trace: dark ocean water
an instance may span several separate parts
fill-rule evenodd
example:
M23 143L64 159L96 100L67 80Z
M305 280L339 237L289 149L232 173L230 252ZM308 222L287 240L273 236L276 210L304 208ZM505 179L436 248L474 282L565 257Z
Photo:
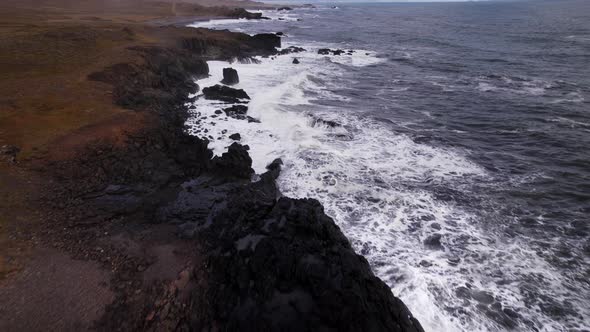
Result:
M274 101L271 106L285 114L314 113L343 123L346 132L298 134L297 139L265 145L284 144L290 148L264 150L262 155L281 154L288 168L282 179L282 189L287 195L319 198L360 252L367 256L375 271L408 305L428 331L589 331L590 325L590 1L346 4L289 12L283 19L257 23L234 22L215 26L250 32L285 31L284 43L317 48L323 46L370 51L370 58L347 61L315 56L316 49L301 55L303 69L285 74L286 89L299 88L309 103L295 103L292 96ZM253 109L268 110L268 95L253 99ZM291 118L272 120L283 125ZM287 81L300 74L301 80Z

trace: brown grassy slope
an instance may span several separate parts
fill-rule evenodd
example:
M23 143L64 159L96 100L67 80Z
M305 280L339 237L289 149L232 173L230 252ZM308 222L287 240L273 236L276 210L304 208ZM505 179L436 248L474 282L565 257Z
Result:
M265 9L274 8L277 6L272 4L267 4L262 2L247 0L179 0L177 1L189 4L194 4L211 7L222 6L237 8L254 9ZM167 2L171 2L174 0L155 0L158 1ZM149 0L147 1L153 1Z
M100 140L123 144L125 133L141 130L152 123L151 115L126 110L113 104L111 85L87 80L89 74L118 63L143 63L143 57L128 48L135 46L170 46L182 36L195 32L174 28L159 28L147 23L155 19L171 17L170 4L135 0L2 0L0 4L0 146L7 144L20 147L23 151L18 155L19 165L0 162L0 278L18 267L24 243L13 235L31 228L42 215L34 202L40 188L48 185L49 178L30 170L32 165L51 159L67 158L88 144ZM204 16L221 16L225 12L181 3L177 8L177 15ZM222 38L213 33L212 38Z

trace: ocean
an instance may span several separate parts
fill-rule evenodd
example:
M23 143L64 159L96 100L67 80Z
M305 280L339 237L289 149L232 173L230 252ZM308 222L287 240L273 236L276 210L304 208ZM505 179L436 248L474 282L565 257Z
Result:
M250 149L254 169L260 174L275 157L283 159L284 169L278 182L284 196L318 198L358 251L368 259L375 273L405 302L427 331L589 331L590 325L590 1L525 1L511 2L415 3L340 3L280 12L264 11L271 21L219 20L195 23L190 26L255 33L284 32L283 47L301 46L306 52L258 59L257 63L209 62L211 77L196 82L203 88L220 82L224 66L237 69L241 82L237 85L251 96L248 115L261 121L256 123L215 114L222 106L200 98L187 124L189 132L212 139L210 145L218 155L232 142L228 135L239 132ZM319 48L354 50L352 54L320 56Z

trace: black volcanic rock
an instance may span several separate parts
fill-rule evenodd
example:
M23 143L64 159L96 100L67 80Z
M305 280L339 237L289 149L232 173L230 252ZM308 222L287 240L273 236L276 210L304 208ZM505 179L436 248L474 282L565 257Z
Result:
M252 36L235 33L231 33L241 42L238 44L232 42L221 40L213 40L210 38L196 36L184 38L179 43L182 48L197 56L206 56L215 58L219 60L244 59L252 59L252 57L262 55L271 55L277 52L275 48L281 46L281 38L274 33L260 34ZM224 52L219 52L221 47Z
M156 114L155 125L145 132L130 136L128 146L122 150L101 146L98 152L80 156L79 168L60 168L58 178L70 180L75 176L96 182L97 192L75 193L76 201L83 196L85 204L75 203L90 216L80 218L85 228L96 213L107 220L120 220L125 229L146 229L155 225L171 226L176 224L179 237L195 240L188 246L182 245L182 252L191 253L179 278L154 283L126 271L114 275L113 285L124 287L117 290L116 298L96 324L100 330L111 331L115 330L254 331L396 331L419 332L424 331L402 302L392 294L390 288L371 272L368 262L355 252L334 221L325 214L320 203L312 199L293 199L281 197L275 181L283 163L279 158L267 166L268 171L255 178L247 146L233 143L221 157L214 157L207 140L188 135L185 130L187 96L197 88L192 79L208 71L207 63L193 55L205 54L211 58L230 56L251 56L256 52L266 54L274 51L273 40L243 36L240 45L224 44L223 40L198 42L201 36L179 43L183 50L145 49L146 65L121 65L96 74L95 78L114 82L114 98L119 105ZM240 99L249 99L245 91L218 85L203 89L206 98L233 102ZM246 115L247 105L234 105L223 112L244 116L249 122L259 121ZM137 274L137 262L131 257L125 259Z
M319 202L311 199L276 198L279 194L274 180L280 170L281 161L277 160L268 166L269 172L261 175L260 180L232 191L226 200L218 206L209 218L211 227L202 235L211 243L225 243L210 247L207 272L210 277L209 289L196 289L198 294L206 293L204 297L192 296L192 307L201 309L198 314L202 321L200 327L206 329L220 323L223 331L387 331L422 332L422 328L402 302L392 294L390 288L372 273L368 263L363 257L355 253L349 242L332 219L327 216Z
M249 148L246 146L241 145L237 143L234 143L229 146L227 152L223 153L221 157L214 157L212 161L213 165L212 170L217 174L222 174L226 176L240 178L249 179L254 172L251 167L252 165L252 160L247 152Z
M260 123L261 121L257 119L250 116L247 116L248 123Z
M299 47L293 46L289 46L291 47L288 47L279 51L278 54L280 55L284 55L293 53L297 53L306 51L306 49Z
M227 116L238 119L246 119L246 114L248 110L248 107L244 105L233 105L233 106L226 108L223 109L223 111Z
M207 87L202 90L204 95L206 99L218 100L223 101L229 103L239 103L241 99L251 99L244 90L240 89L236 89L229 87L221 85L216 85L211 87Z
M267 171L268 169L268 174L269 174L275 179L277 179L279 177L282 165L283 165L283 163L282 159L278 158L277 158L270 164L266 166Z
M238 141L241 140L241 135L239 133L235 133L229 136L230 139Z
M276 10L279 11L291 11L292 9L291 7L285 6L284 7L280 7Z
M258 13L250 12L242 8L236 8L231 12L227 15L227 16L235 18L252 19L270 19L267 17L262 16L262 13Z
M329 120L325 120L321 118L315 116L311 116L312 120L313 120L312 125L314 127L320 125L327 126L333 128L339 127L343 126L339 123L334 121Z
M233 85L239 83L239 78L238 73L235 69L231 68L224 68L223 71L223 80L220 82L227 85Z
M114 84L113 98L118 105L135 110L142 110L149 108L160 112L164 112L177 107L188 100L187 93L194 93L198 90L198 86L193 79L207 76L209 72L208 65L204 60L192 53L176 49L165 49L158 47L135 47L130 50L142 53L146 60L146 64L139 65L124 63L116 64L101 71L90 74L87 78L91 80Z
M334 55L338 56L343 54L347 52L346 51L338 49L334 50L327 48L323 48L318 50L318 54L323 55Z
M264 34L259 34L252 36L249 42L254 48L270 51L275 51L275 48L281 48L281 38L275 34L271 33L266 33Z
M294 58L292 62L294 64L298 64L301 62L296 58Z

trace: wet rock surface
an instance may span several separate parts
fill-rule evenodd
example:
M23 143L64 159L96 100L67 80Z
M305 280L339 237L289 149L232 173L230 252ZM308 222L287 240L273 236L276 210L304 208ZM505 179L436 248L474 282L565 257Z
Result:
M222 111L228 116L237 119L246 119L246 115L248 110L248 107L244 105L233 105L233 106L225 108Z
M287 54L304 52L307 50L305 49L300 47L294 46L290 46L279 51L278 54L281 55L285 55Z
M278 193L274 181L282 163L278 160L269 165L268 173L263 174L258 182L248 184L229 194L228 200L210 214L211 226L202 234L208 241L209 262L207 273L218 283L206 290L199 290L206 297L193 297L195 307L206 308L203 313L205 318L199 327L207 329L221 323L226 330L245 331L310 331L323 330L346 331L423 331L402 302L393 296L387 285L373 275L367 261L361 256L356 254L333 220L326 216L320 203L311 199L297 200L283 197L276 200ZM204 299L209 301L210 306L205 306Z
M322 119L316 116L311 116L312 122L312 126L326 126L331 128L335 128L343 126L341 124L335 121Z
M348 54L346 51L339 49L335 49L323 48L318 50L318 54L323 55L333 55L338 56L344 54L346 54L351 55L353 51L349 51Z
M223 71L223 80L220 82L227 85L233 85L239 83L239 78L238 73L235 69L231 68L224 68Z
M204 88L202 91L206 99L218 100L229 103L239 103L243 99L251 99L248 95L244 90L240 89L235 89L230 87L219 85Z
M242 8L235 8L235 9L227 15L230 17L238 18L243 19L264 19L268 20L269 18L268 17L264 17L262 13L252 12L246 10Z
M275 34L271 33L266 33L262 34L258 34L251 37L250 44L255 47L263 50L268 51L273 54L276 53L276 48L281 48L281 38Z
M273 55L278 53L277 48L281 48L281 37L271 33L259 34L253 36L225 31L220 33L226 34L218 39L213 39L209 37L187 37L182 39L179 43L182 48L202 57L208 59L225 60L229 61L235 59L242 61L253 61L252 57L260 55L265 56ZM233 40L228 41L227 35L231 36Z

